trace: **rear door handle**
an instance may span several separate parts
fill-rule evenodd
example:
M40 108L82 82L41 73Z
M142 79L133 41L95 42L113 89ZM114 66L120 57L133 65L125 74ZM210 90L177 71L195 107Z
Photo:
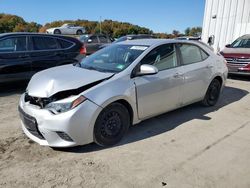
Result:
M210 69L214 67L213 65L208 65L205 67Z
M19 58L26 58L31 57L29 55L25 54L26 55L21 55L17 57Z
M175 73L174 78L178 78L183 77L183 74L179 73Z

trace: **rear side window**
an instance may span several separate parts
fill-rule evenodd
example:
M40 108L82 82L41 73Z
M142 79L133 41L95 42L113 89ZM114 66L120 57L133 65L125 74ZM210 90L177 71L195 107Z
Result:
M33 39L33 46L34 50L50 50L57 49L58 47L56 39L48 37L32 37Z
M25 36L21 37L15 37L4 39L0 41L0 52L15 52L26 51L27 49L27 41Z
M207 58L209 56L206 53L197 46L188 44L178 44L178 46L179 46L182 57L183 64L186 65L198 62L200 62Z
M74 44L73 43L63 40L58 39L59 43L61 47L61 48L65 49L70 47Z

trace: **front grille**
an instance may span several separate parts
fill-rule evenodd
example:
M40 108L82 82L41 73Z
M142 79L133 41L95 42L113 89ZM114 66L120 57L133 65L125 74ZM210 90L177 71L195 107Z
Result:
M20 106L19 105L18 109L20 117L26 129L33 135L40 139L44 140L44 138L42 134L40 132L38 128L37 122L35 118L27 114L22 110Z

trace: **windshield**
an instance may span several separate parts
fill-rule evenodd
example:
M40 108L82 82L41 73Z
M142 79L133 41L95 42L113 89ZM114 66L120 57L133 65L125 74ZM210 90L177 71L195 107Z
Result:
M232 43L230 47L233 48L250 48L250 39L238 39Z
M134 45L114 44L110 46L103 49L84 59L82 61L80 64L81 67L84 68L92 70L96 70L102 72L110 72L117 73L122 71L125 69L136 59L148 48L148 46Z

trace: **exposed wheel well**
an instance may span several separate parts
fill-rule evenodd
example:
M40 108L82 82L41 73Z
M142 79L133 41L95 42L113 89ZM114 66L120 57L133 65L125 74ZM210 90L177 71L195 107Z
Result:
M222 86L223 82L223 81L221 77L219 76L217 76L213 79L217 79L220 83Z
M134 113L132 108L130 104L125 100L121 99L121 100L114 101L113 103L119 103L125 106L127 109L129 113L130 117L130 123L132 126Z

